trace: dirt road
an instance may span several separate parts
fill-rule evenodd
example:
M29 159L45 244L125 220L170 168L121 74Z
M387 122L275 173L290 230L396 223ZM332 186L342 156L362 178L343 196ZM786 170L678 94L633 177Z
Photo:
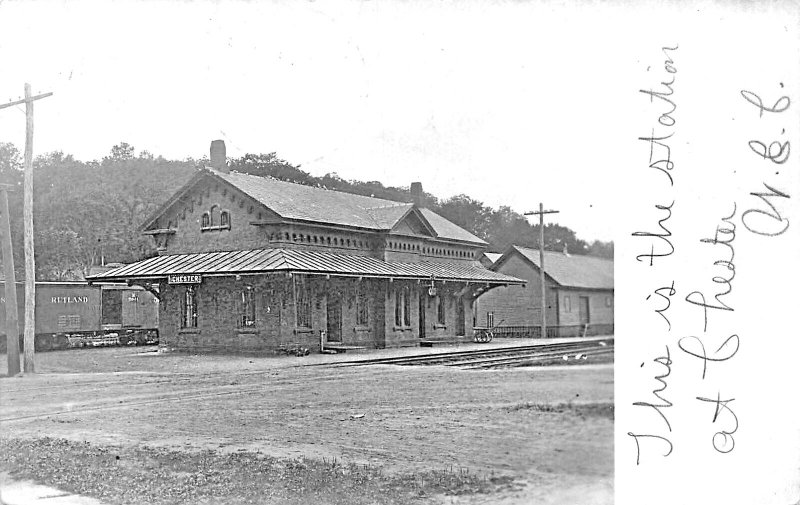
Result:
M421 367L371 366L340 368L304 365L325 359L197 356L143 353L131 348L40 354L37 376L0 380L1 395L0 420L5 436L17 438L55 437L118 446L150 446L192 451L203 450L259 452L279 457L337 458L342 461L379 466L390 472L414 472L423 469L467 468L471 471L514 476L524 485L522 499L553 497L558 489L586 487L597 490L599 503L611 502L611 478L613 474L613 369L611 365L555 368L523 368L471 372L442 366Z

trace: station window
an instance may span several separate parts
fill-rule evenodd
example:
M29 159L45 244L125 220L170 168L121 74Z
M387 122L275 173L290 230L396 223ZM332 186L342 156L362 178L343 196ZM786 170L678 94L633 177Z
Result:
M395 325L399 327L411 327L410 295L408 287L404 287L402 288L398 288L395 293Z
M184 328L197 328L197 311L196 290L196 286L187 286L183 298L182 308L181 327Z
M311 316L312 312L312 298L309 285L305 278L301 277L295 280L296 286L296 306L297 310L296 325L301 328L311 328L312 326Z
M369 299L366 285L360 281L357 286L356 305L356 324L359 326L367 326L369 323Z
M212 230L230 229L231 227L230 214L228 210L224 210L215 204L208 211L203 213L201 219L201 231Z
M246 328L247 327L251 327L255 325L255 306L254 291L252 286L247 286L240 292L240 315L239 319L240 327Z
M444 301L441 295L437 295L436 299L437 315L437 323L440 325L446 325L446 315L445 317L446 311Z
M608 295L605 299L605 303L606 307L611 307L613 302L612 303L612 298L609 296Z
M567 313L571 312L571 299L568 295L564 295L564 312L568 312Z

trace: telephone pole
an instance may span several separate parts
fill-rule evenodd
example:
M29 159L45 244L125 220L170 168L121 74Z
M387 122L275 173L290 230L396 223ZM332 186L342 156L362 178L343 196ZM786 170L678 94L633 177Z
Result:
M8 376L13 377L20 372L19 336L18 309L16 294L16 287L12 245L11 238L7 191L13 187L9 184L0 184L0 212L2 216L0 232L2 236L2 249L5 277L5 290L6 330L6 345L8 364Z
M539 219L540 235L539 239L540 259L540 273L541 295L541 338L546 338L546 299L545 276L544 243L544 214L554 214L560 212L557 210L544 210L543 203L540 202L539 207L539 211L526 212L524 215L538 215Z
M31 87L29 83L25 83L24 90L24 99L0 105L0 109L24 103L26 107L26 139L24 157L25 170L24 177L23 211L24 229L25 274L25 318L23 342L24 346L24 370L28 373L35 373L34 351L35 311L35 270L33 220L33 162L34 101L51 96L53 93L46 93L34 96L31 95Z

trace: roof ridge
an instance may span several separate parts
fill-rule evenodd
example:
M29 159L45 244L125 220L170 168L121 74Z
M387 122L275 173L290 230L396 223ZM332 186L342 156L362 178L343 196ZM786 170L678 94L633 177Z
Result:
M397 202L383 198L368 196L357 193L353 193L342 190L304 184L297 182L283 180L270 175L258 175L245 172L241 172L236 170L231 170L227 175L234 174L261 179L265 179L284 184L289 184L314 190L336 193L359 197L367 199L376 200L392 204L401 202ZM204 167L216 175L220 174L225 175L225 172L220 172L210 167Z
M544 252L555 255L571 258L594 259L602 261L613 262L613 260L608 258L586 254L582 254L572 253L565 255L562 251L545 249ZM524 253L524 251L530 251L534 252L538 254L540 249L536 248L530 248L513 244L512 243L512 247L518 250L519 252Z
M366 210L374 210L394 207L414 205L412 202L396 202L389 200L386 201L392 202L392 205L387 205L375 207L370 207L364 209ZM372 198L374 197L369 197Z

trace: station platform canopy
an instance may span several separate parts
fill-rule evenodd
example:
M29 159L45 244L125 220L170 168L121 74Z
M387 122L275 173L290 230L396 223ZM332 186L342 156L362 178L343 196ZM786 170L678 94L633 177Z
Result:
M373 257L329 252L277 248L164 255L151 258L86 277L89 282L114 282L140 280L156 281L174 275L230 276L235 275L265 274L274 272L372 278L437 280L487 284L492 285L521 285L527 281L486 269L477 262L422 262L414 263L388 262Z

